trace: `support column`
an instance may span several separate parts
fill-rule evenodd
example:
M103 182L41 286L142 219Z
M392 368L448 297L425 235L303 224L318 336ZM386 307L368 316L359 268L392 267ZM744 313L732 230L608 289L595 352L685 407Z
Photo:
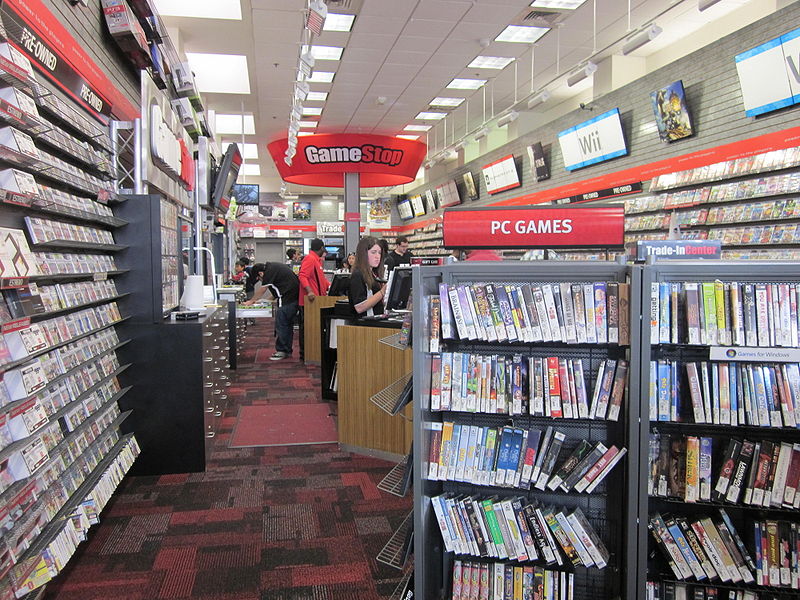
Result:
M360 237L360 177L359 173L344 173L344 197L345 219L345 253L355 252L356 247Z

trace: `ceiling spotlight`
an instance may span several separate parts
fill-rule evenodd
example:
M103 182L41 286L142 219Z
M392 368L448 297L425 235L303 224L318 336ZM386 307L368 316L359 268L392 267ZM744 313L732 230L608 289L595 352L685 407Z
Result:
M464 150L467 145L467 141L465 140L461 140L461 141L454 145L453 149L455 152L459 152L463 150Z
M532 109L541 104L545 103L551 96L550 92L545 89L529 100L527 104L527 109Z
M721 0L699 0L698 3L698 9L699 11L703 11L709 8L719 2Z
M309 51L300 55L299 71L302 73L303 77L307 78L310 76L315 63L315 60Z
M292 158L288 157L290 156L286 156L284 157L284 161L288 166L292 166Z
M435 165L436 164L431 158L424 163L424 167L427 169L429 169Z
M653 24L640 31L630 38L623 46L622 51L623 55L628 55L647 43L656 38L663 30L656 24Z
M305 101L309 92L309 84L305 82L297 82L295 85L295 98L300 102Z
M476 133L473 140L477 141L481 140L489 134L489 129L485 127L476 132Z
M519 113L516 111L512 111L499 118L497 123L498 127L503 127L515 121L519 117Z
M571 87L575 85L592 74L597 71L597 66L594 62L588 61L585 66L572 74L568 77L567 81L567 85Z

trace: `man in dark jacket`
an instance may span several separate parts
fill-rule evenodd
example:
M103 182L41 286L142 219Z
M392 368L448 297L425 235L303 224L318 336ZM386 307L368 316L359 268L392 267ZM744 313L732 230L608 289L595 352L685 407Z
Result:
M260 282L262 286L256 289L251 299L243 304L251 305L258 301L269 288L273 297L278 300L278 307L275 313L276 335L276 351L269 360L281 360L291 356L293 344L293 325L298 311L299 289L299 280L297 276L289 266L279 263L267 263L253 264L250 277L256 282Z

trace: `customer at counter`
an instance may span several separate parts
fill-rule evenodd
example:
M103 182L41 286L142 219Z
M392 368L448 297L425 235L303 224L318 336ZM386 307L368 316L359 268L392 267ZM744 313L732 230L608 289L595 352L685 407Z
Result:
M356 256L350 279L350 284L348 292L349 304L359 317L379 315L384 313L384 299L386 283L378 277L382 266L383 252L381 246L376 238L371 236L366 236L359 241L355 252Z

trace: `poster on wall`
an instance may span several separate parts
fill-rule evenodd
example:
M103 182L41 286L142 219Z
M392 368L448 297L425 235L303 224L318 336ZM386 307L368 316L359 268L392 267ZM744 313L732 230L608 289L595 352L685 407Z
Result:
M440 206L441 208L458 205L462 202L456 185L455 180L450 180L437 187L437 191L439 198Z
M488 193L493 194L499 193L517 187L521 185L516 166L514 154L512 154L484 166L482 172Z
M628 153L618 109L615 108L598 116L558 133L558 138L565 168L570 171L609 160L616 157L622 156Z
M693 132L688 107L686 103L684 87L681 80L677 80L669 85L650 94L653 109L661 141L670 142L691 136Z
M292 212L293 220L298 221L307 221L311 220L311 202L294 202Z
M411 202L414 216L417 217L426 215L425 209L421 195L414 195L410 197Z
M259 206L259 212L270 220L279 221L288 221L290 216L291 205L287 202L265 201L267 202L261 202Z
M405 199L399 200L397 206L399 215L402 220L408 220L414 217L413 211L410 200L406 197Z
M430 214L436 211L437 207L435 196L435 194L433 190L430 189L425 191L425 198L426 212Z
M800 49L800 29L796 29L735 56L735 60L746 116L752 117L795 104L800 102L800 83L796 58Z
M370 228L387 228L391 226L391 204L389 198L379 198L377 199L369 200L367 204L367 223Z
M547 163L541 141L528 146L528 153L531 166L532 175L535 177L537 182L549 179L550 177L550 169Z
M478 188L477 188L473 178L472 172L469 171L463 174L463 181L465 186L467 197L470 201L478 200L479 195Z

